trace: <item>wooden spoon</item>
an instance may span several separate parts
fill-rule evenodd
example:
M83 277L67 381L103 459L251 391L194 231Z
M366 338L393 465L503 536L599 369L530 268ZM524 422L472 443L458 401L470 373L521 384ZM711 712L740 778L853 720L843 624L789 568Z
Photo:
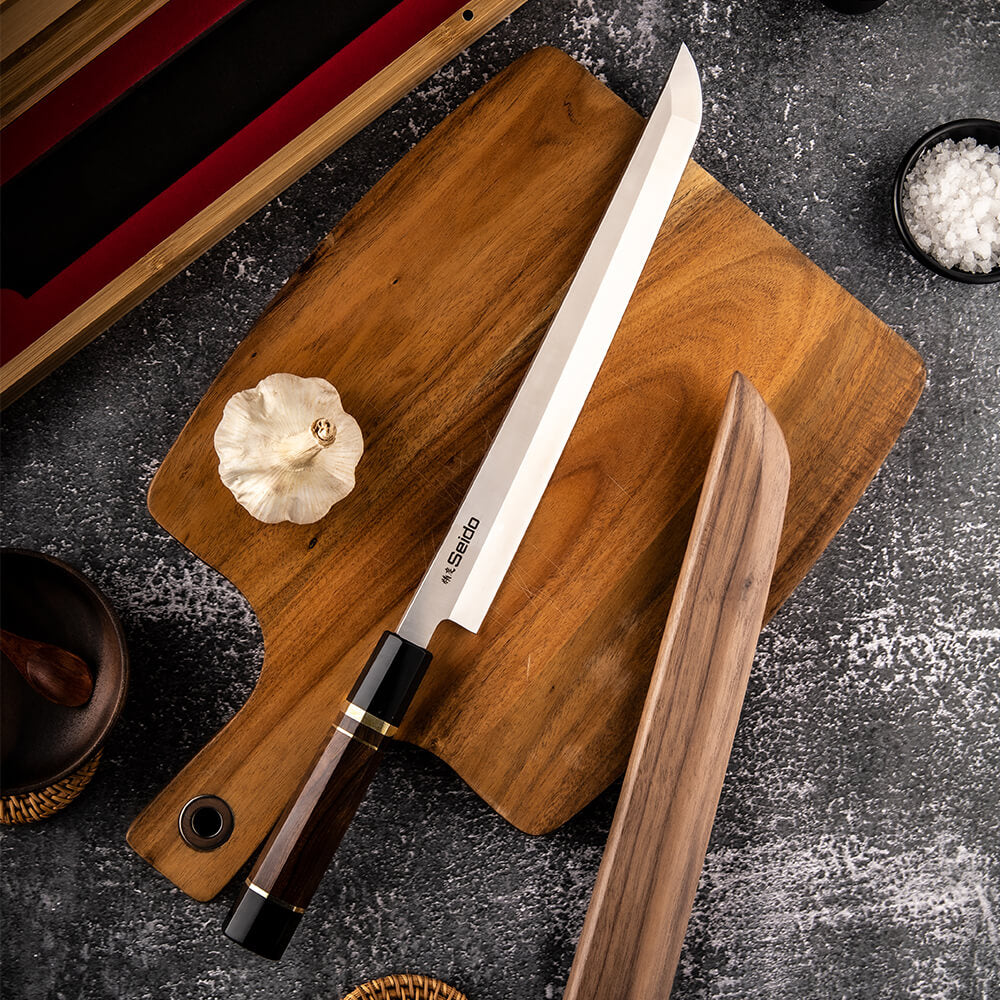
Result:
M93 691L93 679L87 664L78 656L62 648L43 642L23 637L9 631L0 629L0 648L21 674L32 689L54 703L69 706L80 706L88 701Z

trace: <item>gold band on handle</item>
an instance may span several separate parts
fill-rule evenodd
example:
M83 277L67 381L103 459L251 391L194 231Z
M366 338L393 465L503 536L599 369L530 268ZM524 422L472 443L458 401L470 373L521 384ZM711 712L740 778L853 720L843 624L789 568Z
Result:
M275 896L273 896L247 878L245 883L249 889L269 901L298 914L305 914L305 908L296 906L286 902Z
M359 735L358 731L352 732L343 728L339 725L336 725L336 730L342 734L350 738L359 742L373 750L378 750L379 746L377 744L367 741L363 736Z
M346 716L364 725L383 736L393 737L399 728L373 715L356 705L348 701L343 711Z

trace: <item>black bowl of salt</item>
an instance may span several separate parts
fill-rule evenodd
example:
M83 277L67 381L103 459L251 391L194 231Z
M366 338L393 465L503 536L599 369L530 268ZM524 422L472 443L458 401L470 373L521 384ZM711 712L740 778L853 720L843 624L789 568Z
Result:
M951 121L928 132L913 145L901 161L893 186L894 219L902 240L914 258L936 273L961 282L981 284L1000 281L1000 122L980 117Z

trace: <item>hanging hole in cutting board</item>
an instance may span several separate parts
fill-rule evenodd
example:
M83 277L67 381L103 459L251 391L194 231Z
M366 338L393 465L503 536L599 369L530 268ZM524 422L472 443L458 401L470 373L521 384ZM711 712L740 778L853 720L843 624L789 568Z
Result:
M190 800L180 812L178 824L182 839L191 847L200 851L208 851L216 849L229 840L233 829L234 822L232 810L225 801L215 796L199 796Z
M463 11L463 19L466 21L471 21L475 15L471 9L467 9Z
M197 834L206 839L216 837L223 829L223 818L217 810L211 807L200 807L192 815L192 827Z

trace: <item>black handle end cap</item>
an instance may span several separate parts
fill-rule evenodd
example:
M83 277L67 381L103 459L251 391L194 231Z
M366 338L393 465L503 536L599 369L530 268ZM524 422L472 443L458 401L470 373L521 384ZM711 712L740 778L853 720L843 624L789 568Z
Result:
M275 900L246 887L232 908L223 927L226 936L251 951L267 959L276 960L281 958L303 915Z

